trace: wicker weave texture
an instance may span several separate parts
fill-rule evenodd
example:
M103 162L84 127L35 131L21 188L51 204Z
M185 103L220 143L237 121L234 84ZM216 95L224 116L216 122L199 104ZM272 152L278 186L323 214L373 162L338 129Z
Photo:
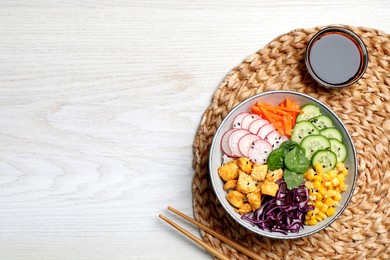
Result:
M330 90L319 87L310 77L305 67L304 60L305 47L314 34L327 26L308 29L298 29L279 36L262 49L250 56L228 73L215 92L211 103L205 112L199 126L194 142L194 154L193 165L195 172L193 180L193 201L194 215L197 220L250 248L266 259L347 259L390 259L390 200L389 196L390 182L390 154L389 150L390 128L390 35L374 29L341 25L353 31L361 37L367 47L369 55L369 63L366 73L355 85L339 90ZM233 221L218 202L211 185L208 168L208 159L211 142L218 126L230 110L240 102L260 92L281 89L290 89L308 94L327 104L344 122L351 134L356 147L359 163L358 167L359 175L356 188L350 204L337 221L323 231L306 238L291 240L278 240L266 238L252 233ZM246 257L207 233L201 232L203 240L217 248L232 259L248 259Z

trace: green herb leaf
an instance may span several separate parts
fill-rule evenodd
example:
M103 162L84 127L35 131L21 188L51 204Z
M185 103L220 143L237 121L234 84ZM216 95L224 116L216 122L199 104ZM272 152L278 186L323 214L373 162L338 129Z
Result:
M285 159L286 154L294 148L297 147L299 148L299 144L293 141L286 141L281 144L280 147L271 152L269 156L268 155L267 163L269 170L273 171L285 167Z
M283 142L278 149L283 149L287 150L287 152L292 150L293 148L298 147L299 147L299 144L296 142L289 140L284 142Z
M286 150L282 148L282 149L279 148L274 150L268 155L267 161L268 169L272 171L275 170L282 168L284 168L284 161L285 153L287 152Z
M305 155L304 151L298 146L295 147L295 148L290 151L285 155L284 162L286 167L291 171L301 174L305 173L308 169L310 165L310 161L309 160Z
M298 187L303 181L303 174L300 174L290 170L286 168L284 171L284 180L286 183L288 189L291 190Z

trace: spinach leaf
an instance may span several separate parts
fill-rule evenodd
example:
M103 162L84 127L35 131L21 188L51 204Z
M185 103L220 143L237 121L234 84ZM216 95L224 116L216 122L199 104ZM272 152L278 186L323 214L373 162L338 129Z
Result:
M282 168L284 168L284 161L285 153L288 152L284 149L279 148L274 150L268 155L267 161L268 169L272 171L275 170Z
M284 181L286 182L287 186L288 189L291 190L298 187L303 181L303 174L300 174L290 170L286 168L284 171Z
M299 174L303 174L304 173L309 169L310 163L309 159L306 157L304 151L298 146L294 147L291 151L287 152L284 159L284 163L287 168L291 171L295 172Z
M283 142L278 149L283 149L287 150L287 152L292 150L293 148L298 147L299 147L299 144L296 142L289 140L284 142Z
M293 141L286 141L281 144L280 147L271 152L267 159L267 163L269 170L273 171L285 167L285 157L287 153L297 147L299 148L299 144Z

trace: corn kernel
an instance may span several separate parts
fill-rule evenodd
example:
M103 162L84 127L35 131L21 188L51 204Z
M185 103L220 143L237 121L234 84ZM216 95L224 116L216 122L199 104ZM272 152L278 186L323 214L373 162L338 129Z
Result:
M333 206L334 204L334 200L332 198L329 198L325 199L325 204L329 206Z
M342 174L338 174L337 177L340 182L343 182L345 180L345 176Z
M323 205L320 209L321 212L326 213L327 209L328 211L329 206L327 204L323 204Z
M339 171L342 171L345 167L344 163L340 162L339 161L336 165L336 169Z
M323 197L321 193L317 192L315 193L316 197L317 202L318 201L322 201L322 199Z
M322 173L323 172L323 168L322 164L318 163L314 165L315 171L318 173Z
M321 182L317 181L315 181L313 182L313 186L316 190L317 189L322 186Z
M335 212L335 208L333 207L329 207L326 213L327 216L332 216Z
M314 210L311 210L307 212L306 215L306 216L310 217L315 215L315 214Z
M321 201L316 201L314 205L316 206L314 207L321 209L323 207L324 203Z
M310 225L315 225L319 222L318 221L314 219L314 220L311 219L307 221L307 224Z
M335 176L332 180L333 187L334 186L338 186L340 183L339 179L336 177Z
M313 210L314 214L314 215L318 214L319 210L320 209L316 208Z
M341 193L338 191L336 191L336 195L334 197L335 202L336 201L340 201L341 199Z
M309 169L305 174L306 174L306 179L311 181L312 180L314 179L315 175L315 173L313 169Z
M348 170L344 168L341 172L345 177L348 173Z
M325 195L324 197L326 198L335 197L336 195L336 191L334 190L328 190Z
M345 183L343 182L341 182L339 186L341 191L342 191L342 192L347 190L347 187Z
M331 170L328 172L328 175L332 178L336 177L337 175L335 171Z
M323 219L327 218L327 215L321 211L317 214Z
M317 221L321 221L324 219L319 215L317 214L315 218Z
M322 182L323 178L319 175L318 174L314 176L314 181Z
M322 195L323 195L324 197L327 192L327 190L322 186L318 188L318 192Z
M313 187L313 183L309 181L306 181L305 184L306 188L309 189L309 193Z
M322 176L323 183L324 182L326 182L330 180L330 178L328 174L323 173Z
M333 184L329 181L328 181L324 183L324 186L329 187L333 186L331 185Z
M310 201L316 201L317 198L316 195L310 195L309 198Z

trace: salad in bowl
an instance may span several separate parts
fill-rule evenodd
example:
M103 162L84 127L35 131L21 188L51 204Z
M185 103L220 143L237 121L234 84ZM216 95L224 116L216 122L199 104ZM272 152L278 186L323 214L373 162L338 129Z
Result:
M327 227L341 215L352 196L357 177L357 160L355 148L351 137L346 127L338 116L324 104L311 96L295 91L280 90L261 93L246 100L236 106L224 119L217 130L211 146L209 163L212 185L221 204L234 220L250 230L263 236L286 239L304 237L315 233Z

